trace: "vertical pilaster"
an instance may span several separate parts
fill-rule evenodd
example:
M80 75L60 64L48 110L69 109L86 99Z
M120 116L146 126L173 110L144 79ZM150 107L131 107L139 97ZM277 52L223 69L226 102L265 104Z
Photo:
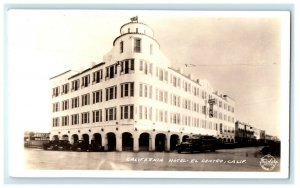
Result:
M133 150L134 152L138 152L139 150L139 135L134 134L133 139Z
M122 151L122 136L120 134L116 133L116 151Z
M155 149L155 134L154 133L152 134L150 140L151 138L151 147L150 151L155 151L156 147Z
M165 146L165 151L170 151L170 135L168 134L166 135Z
M102 136L101 134L101 138L102 146L104 146L104 150L107 151L108 149L108 143L107 134L103 134Z

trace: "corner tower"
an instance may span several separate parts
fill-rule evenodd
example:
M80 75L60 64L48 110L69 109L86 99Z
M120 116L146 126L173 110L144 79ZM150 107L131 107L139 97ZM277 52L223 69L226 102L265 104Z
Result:
M154 31L148 25L138 21L138 17L137 16L130 19L131 21L125 24L120 27L120 35L114 39L113 43L113 47L111 51L104 56L103 60L108 64L112 63L113 64L118 61L131 58L140 59L144 59L148 61L159 62L163 66L171 66L168 60L160 51L160 46L158 42L154 37Z

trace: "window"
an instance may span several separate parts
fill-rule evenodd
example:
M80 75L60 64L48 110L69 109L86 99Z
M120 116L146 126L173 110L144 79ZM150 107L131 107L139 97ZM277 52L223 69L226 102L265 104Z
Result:
M143 71L143 60L140 60L140 64L139 69L141 71Z
M152 120L152 107L150 107L149 112L149 120Z
M153 71L153 67L152 63L150 63L149 68L149 74L151 74L151 76Z
M93 111L93 123L98 122L102 122L102 110L101 109L99 110Z
M97 103L102 102L102 90L98 90L98 91L93 92L93 104Z
M141 52L141 39L139 38L135 38L134 41L134 52L139 53Z
M202 106L202 114L206 115L206 106Z
M139 89L139 96L142 97L143 95L143 84L140 83L139 86L140 86Z
M131 59L130 62L130 70L133 71L134 71L135 67L134 59Z
M59 87L56 87L52 89L53 93L52 91L52 97L57 97L59 94Z
M82 77L82 87L87 87L89 85L90 81L90 75L85 75L87 76Z
M144 66L145 67L144 72L146 75L148 72L148 66L146 60Z
M106 121L109 121L116 120L116 107L113 107L111 108L104 109L106 110Z
M206 99L206 92L204 91L202 91L202 99Z
M120 43L120 53L123 53L123 46L124 44L122 40Z
M62 119L62 126L67 126L69 124L68 119L69 121L69 116L63 116Z
M163 91L162 90L158 90L159 95L159 99L157 99L161 102L163 102Z
M89 105L90 97L90 95L88 94L84 94L86 95L82 95L82 106Z
M76 98L72 98L72 108L76 108L79 107L79 97L74 97Z
M168 92L166 91L164 91L164 102L167 103L168 103Z
M55 118L53 118L52 121L52 126L54 127L58 127L59 125L59 118L57 117Z
M163 122L163 111L161 110L159 110L159 121L162 122Z
M120 74L128 74L133 72L134 70L134 59L127 59L129 60L125 60L120 62L121 70Z
M154 45L150 44L150 55L153 55L153 46Z
M136 33L138 33L138 28L136 28Z
M128 83L125 83L121 84L121 97L134 96L134 83L132 82Z
M53 103L53 112L55 112L59 111L59 103L57 102L58 103Z
M163 112L165 113L164 120L165 123L168 123L168 117L167 119L168 115L168 112L167 111Z
M85 112L81 114L82 120L81 118L81 122L82 124L89 123L89 112Z
M102 69L95 72L93 72L93 83L99 83L103 78L103 70Z
M121 106L121 111L120 109L121 115L121 119L133 119L134 116L133 105L123 105L125 106Z
M159 80L162 81L163 81L163 70L161 69L159 69Z
M134 83L132 81L130 84L130 96L134 96Z
M115 77L115 74L117 74L117 65L116 64L108 67L106 67L106 79L110 79Z
M147 121L148 117L148 112L147 107L144 107L144 117Z
M67 94L69 90L69 83L65 84L62 86L62 94Z
M118 98L117 97L117 86L111 86L113 87L106 88L106 101L110 100Z
M149 98L153 99L152 98L152 85L150 85L149 90Z
M142 119L143 117L143 109L142 111L143 107L141 106L139 106L139 119Z
M79 88L80 80L78 79L73 81L72 82L72 91L77 91Z
M69 100L66 100L62 102L62 110L67 110L69 107Z
M145 83L144 88L144 97L148 97L148 87Z
M165 74L164 78L167 83L168 81L168 72L166 71L163 73Z
M76 125L79 124L79 114L75 114L71 115L72 122L71 123L72 125Z

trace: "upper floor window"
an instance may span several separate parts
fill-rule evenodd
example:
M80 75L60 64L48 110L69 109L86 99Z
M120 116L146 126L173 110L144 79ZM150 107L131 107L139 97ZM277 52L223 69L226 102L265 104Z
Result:
M119 118L124 119L133 119L134 117L134 109L133 105L124 105L126 106L122 106L120 107L121 117Z
M134 82L129 82L131 83L125 83L121 84L121 97L134 96Z
M116 120L116 107L111 107L113 108L108 108L104 109L106 110L106 119L105 120L107 121Z
M163 81L163 70L161 69L159 69L159 80L162 81Z
M76 98L72 98L72 108L76 108L79 107L79 97L74 97Z
M59 94L59 87L56 87L52 89L53 93L52 91L52 97L57 97Z
M102 102L102 90L97 91L93 92L93 104L97 103Z
M62 126L67 126L69 123L69 116L63 116L62 119Z
M138 28L136 28L136 33L138 33Z
M111 86L113 87L106 88L106 101L110 100L118 98L117 97L117 86Z
M74 91L78 90L80 82L80 80L78 79L73 81L72 82L72 91Z
M58 103L54 103L53 106L53 112L55 112L59 111L59 103L57 102Z
M150 55L153 55L153 46L154 45L150 44Z
M69 83L65 84L62 86L62 94L67 94L69 90Z
M117 75L117 64L114 64L114 65L107 67L106 68L106 79L114 78L115 76L116 73Z
M120 53L123 53L123 46L124 44L122 40L120 43Z
M141 39L139 38L135 38L134 41L134 52L139 53L141 52Z
M125 60L121 62L121 74L129 74L129 73L134 71L134 59L127 59L129 60Z
M103 78L103 70L101 70L103 69L99 70L93 73L93 83L99 83Z
M72 119L71 124L71 125L75 125L79 124L79 114L74 114L72 115L71 116L71 121Z
M62 110L67 110L69 107L69 100L64 100L66 101L62 101Z
M89 123L89 112L85 112L81 114L81 122L82 124Z
M90 98L90 94L84 94L86 95L82 95L82 106L89 105Z
M89 85L90 81L90 75L85 75L87 76L82 77L82 87L87 87Z
M93 111L93 123L98 122L102 122L102 110L101 109L99 110Z
M58 127L59 125L59 118L53 118L52 121L52 126L54 127Z

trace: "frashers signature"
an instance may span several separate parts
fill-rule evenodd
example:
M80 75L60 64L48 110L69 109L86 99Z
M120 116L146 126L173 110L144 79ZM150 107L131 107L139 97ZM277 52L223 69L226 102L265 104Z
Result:
M175 158L166 159L162 158L143 158L129 157L125 159L128 162L140 162L149 163L158 162L179 163L207 163L205 164L211 163L211 164L215 163L219 163L236 164L245 164L248 162L245 160L232 160L214 159L193 159Z

